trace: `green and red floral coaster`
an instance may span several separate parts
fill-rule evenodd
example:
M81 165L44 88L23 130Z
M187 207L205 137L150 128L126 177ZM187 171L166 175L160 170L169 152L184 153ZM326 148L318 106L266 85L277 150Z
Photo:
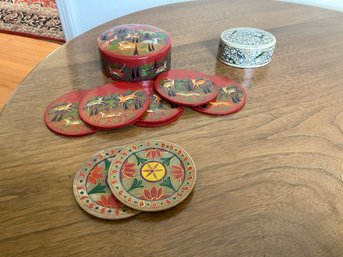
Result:
M110 189L107 182L109 168L113 159L119 152L121 148L109 148L93 155L76 174L74 178L73 187L75 199L83 210L94 216L99 218L112 220L128 218L138 214L140 211L133 210L122 204L115 198Z
M113 160L109 172L108 182L111 189L116 198L129 207L137 210L149 212L165 210L173 207L179 204L190 194L194 187L196 179L196 170L194 162L188 153L179 146L165 141L152 140L139 142L128 146L122 149L118 155Z
M141 211L152 212L165 210L173 207L177 205L187 198L192 191L194 187L196 179L196 170L194 162L188 153L179 146L165 141L152 140L139 142L122 148L110 148L97 153L90 158L76 174L73 183L74 195L76 200L83 210L96 217L106 219L122 219L134 216Z

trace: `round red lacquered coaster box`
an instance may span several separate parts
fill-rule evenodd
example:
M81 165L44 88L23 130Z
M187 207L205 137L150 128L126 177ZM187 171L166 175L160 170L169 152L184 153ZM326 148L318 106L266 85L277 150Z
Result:
M102 33L98 39L98 47L102 64L103 73L108 77L114 80L129 81L138 81L154 79L159 74L170 69L171 38L167 32L159 28L150 25L136 24L127 24L111 28Z
M131 82L112 82L89 91L82 99L79 104L79 115L83 121L92 126L102 129L110 129L122 127L135 123L146 111L149 106L149 99L148 95L143 88L143 86L146 82L133 83Z

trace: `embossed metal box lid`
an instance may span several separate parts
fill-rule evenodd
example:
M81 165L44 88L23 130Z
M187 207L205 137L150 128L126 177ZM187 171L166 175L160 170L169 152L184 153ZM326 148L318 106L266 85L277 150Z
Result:
M271 61L273 53L275 49L276 40L275 36L270 33L266 31L254 28L248 28L244 27L242 28L235 28L229 29L223 32L220 39L217 58L222 62L231 66L242 68L254 68L263 66L267 64Z
M98 39L98 47L102 64L102 69L105 75L113 80L134 81L148 80L153 79L162 72L170 69L171 38L167 32L159 28L150 25L136 24L127 24L111 28L102 33Z

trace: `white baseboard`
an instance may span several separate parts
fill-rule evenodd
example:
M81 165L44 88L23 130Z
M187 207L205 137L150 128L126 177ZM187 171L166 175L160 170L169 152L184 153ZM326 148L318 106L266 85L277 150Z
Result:
M72 11L70 4L70 0L56 0L56 2L62 26L66 41L69 41L78 35L78 25L73 16Z

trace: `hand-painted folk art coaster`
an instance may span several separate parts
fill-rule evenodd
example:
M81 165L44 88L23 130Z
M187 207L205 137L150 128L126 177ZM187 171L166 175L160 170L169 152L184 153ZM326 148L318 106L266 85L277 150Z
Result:
M170 37L167 32L159 28L150 25L138 24L125 24L110 29L102 33L98 39L98 47L102 64L103 73L108 77L114 80L134 81L138 81L154 79L156 76L162 72L170 69L170 63L171 41Z
M182 202L191 192L194 187L196 179L196 169L193 160L185 150L174 144L164 141L153 140L149 141L144 141L133 144L126 147L113 159L109 172L109 185L114 195L124 204L134 209L149 212L165 210L173 207Z
M88 92L80 102L79 109L80 117L87 123L101 129L109 129L122 127L133 123L145 113L149 106L149 100L147 95L140 83L120 82L116 82L114 83L109 83Z
M246 102L246 92L244 88L238 83L226 77L220 76L212 76L211 79L215 85L219 88L219 92L215 100L207 104L201 106L193 107L191 108L197 111L205 114L214 115L227 115L238 111L243 108Z
M171 123L177 120L182 114L184 108L175 104L166 101L159 96L155 91L153 85L154 81L150 81L148 85L144 86L144 90L146 91L149 96L150 100L150 104L148 109L144 115L138 119L134 125L145 127L157 127L166 125Z
M129 208L121 203L115 198L110 189L107 182L108 172L111 162L121 149L118 148L110 148L95 154L91 157L75 175L73 185L74 195L76 200L82 209L94 216L99 218L112 220L128 218L138 214L140 212Z
M173 103L178 104L184 106L197 106L205 104L213 100L217 96L218 90L212 82L209 77L204 74L195 71L185 70L170 70L159 75L155 81L155 88L158 93L164 98Z
M164 122L162 123L146 123L137 121L134 125L141 127L145 127L152 128L166 126L178 120L182 115L183 111L179 113L177 113L179 114L170 119L162 121Z
M77 91L68 93L57 99L52 102L47 108L44 115L44 119L46 124L48 128L57 133L68 136L79 136L91 134L96 132L95 128L89 126L82 121L79 115L78 110L79 102L84 95L89 91Z

